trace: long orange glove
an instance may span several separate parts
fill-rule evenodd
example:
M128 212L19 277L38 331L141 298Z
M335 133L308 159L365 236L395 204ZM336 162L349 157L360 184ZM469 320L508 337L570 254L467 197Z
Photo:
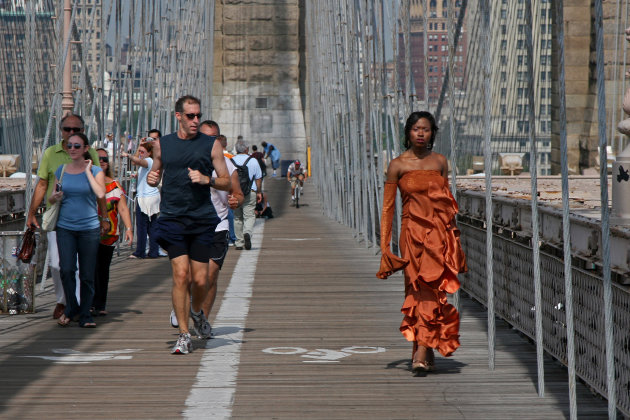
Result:
M381 279L386 279L395 272L404 268L409 262L409 261L396 256L391 252L390 244L392 235L392 226L395 207L397 184L392 182L386 182L384 190L383 207L381 220L380 239L380 245L382 254L379 272L375 275Z

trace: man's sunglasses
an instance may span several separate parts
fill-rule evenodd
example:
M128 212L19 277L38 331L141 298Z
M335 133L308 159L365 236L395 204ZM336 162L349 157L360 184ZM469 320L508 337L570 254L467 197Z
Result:
M76 133L80 132L83 128L75 127L63 127L62 130L66 132L71 132Z
M84 147L84 145L83 144L75 143L68 143L68 149L72 149L72 148L76 149L80 149Z
M200 121L202 117L202 113L186 113L188 114L183 114L190 120L194 120L195 117L197 117Z
M99 161L107 163L109 162L109 158L106 156L99 156Z

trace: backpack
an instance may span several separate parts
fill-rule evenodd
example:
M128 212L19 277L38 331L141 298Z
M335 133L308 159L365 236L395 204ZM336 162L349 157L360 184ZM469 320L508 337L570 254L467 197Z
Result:
M249 156L242 165L236 164L233 158L229 158L234 165L236 169L238 175L240 186L244 196L248 196L251 192L251 188L253 183L253 179L250 179L249 170L247 166L248 161L253 157Z

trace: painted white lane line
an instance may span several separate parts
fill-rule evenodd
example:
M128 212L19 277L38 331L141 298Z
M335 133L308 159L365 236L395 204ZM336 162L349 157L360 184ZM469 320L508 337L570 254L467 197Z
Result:
M207 341L206 348L202 357L195 384L192 388L186 402L186 409L184 413L184 419L227 419L231 418L233 398L236 386L236 381L240 359L240 354L244 328L249 309L250 301L256 268L263 237L264 219L257 219L252 236L252 249L240 251L241 255L238 260L228 287L225 292L220 309L213 323L214 338Z
M323 238L275 238L274 236L274 241L307 241L316 240L320 240Z
M142 350L140 349L128 349L90 353L86 353L71 349L67 349L51 349L52 353L59 354L60 356L37 356L33 355L21 356L18 357L38 358L62 364L81 364L112 360L127 360L132 359L132 356L122 355L121 354L133 353Z

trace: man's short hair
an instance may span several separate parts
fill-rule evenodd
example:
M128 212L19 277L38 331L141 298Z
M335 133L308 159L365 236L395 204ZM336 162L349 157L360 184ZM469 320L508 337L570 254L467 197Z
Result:
M148 132L149 137L151 133L157 133L159 138L163 137L162 136L160 130L156 129L150 129Z
M267 142L265 141L264 141L260 144L264 147L268 146L267 145Z
M69 118L73 117L78 119L81 123L83 129L85 127L85 123L83 118L79 115L72 113L68 113L60 120L59 127L60 131L62 128L62 126L64 122L65 121Z
M246 153L248 149L248 145L247 144L244 140L240 139L239 141L238 139L235 145L235 149L237 153L237 154Z
M199 127L206 125L210 128L216 127L217 129L218 134L220 135L220 128L217 122L216 122L212 120L204 120L204 121L200 123Z
M183 113L183 107L185 103L191 103L201 105L201 103L199 99L191 95L186 95L181 97L176 101L175 108L175 112Z
M252 151L256 152L257 150L257 146L256 145L252 145Z

